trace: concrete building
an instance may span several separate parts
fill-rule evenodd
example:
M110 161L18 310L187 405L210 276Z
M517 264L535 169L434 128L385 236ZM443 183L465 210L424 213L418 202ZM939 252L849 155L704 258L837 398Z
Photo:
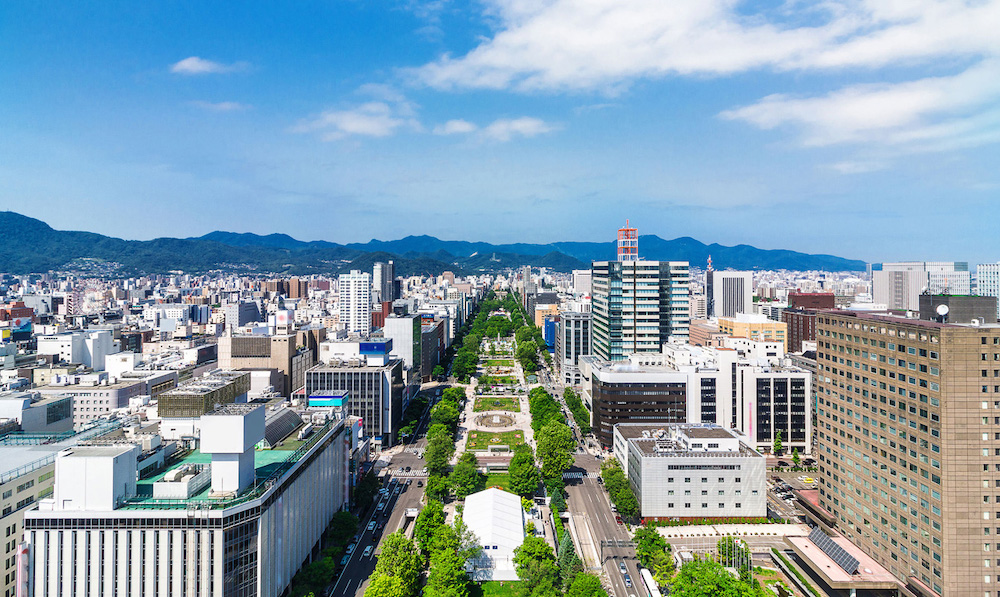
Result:
M349 395L346 415L362 418L366 435L372 438L373 446L379 449L395 445L403 411L408 400L406 383L402 360L389 356L390 347L377 348L375 343L361 343L362 351L367 351L366 345L371 344L373 354L360 354L356 357L332 356L307 372L304 394L307 399L345 392Z
M618 361L625 359L630 354L640 352L658 352L663 344L670 338L686 339L689 334L689 271L687 262L630 261L603 261L592 264L593 287L592 291L593 335L592 340L593 354L605 360Z
M53 355L60 361L68 363L77 363L98 371L103 370L106 356L118 351L110 330L79 330L60 334L38 336L37 342L37 354L42 355Z
M592 351L591 342L591 313L585 313L570 311L563 311L559 314L556 325L554 361L558 369L563 384L573 386L580 386L582 382L579 364L580 357L590 355Z
M55 497L43 500L26 518L17 589L41 597L68 595L104 595L199 596L248 595L276 597L285 593L295 572L319 551L321 535L335 512L343 507L348 497L350 434L343 420L331 420L316 429L299 450L253 450L253 446L263 437L263 406L231 405L204 417L202 447L159 473L137 479L137 447L126 444L79 447L61 452L55 464Z
M592 291L592 274L591 270L572 270L572 288L574 295L583 296L589 296Z
M74 377L75 383L70 383L60 380L53 384L35 388L33 391L48 396L70 397L73 402L73 416L74 428L79 429L95 420L106 416L113 411L127 407L130 400L143 395L144 384L138 380L125 380L109 384L106 377L89 375Z
M816 338L816 319L818 311L811 309L787 309L782 312L782 321L787 327L787 332L788 352L797 353L802 351L803 342L813 342Z
M763 315L743 314L738 314L731 318L720 317L718 321L719 331L730 336L745 338L757 341L767 341L771 340L781 342L785 350L788 351L787 332L787 325L779 321L774 321Z
M383 336L392 340L392 356L402 359L405 369L417 372L418 376L421 369L421 334L422 318L417 315L410 314L401 316L391 315L385 318L385 324L383 328Z
M732 317L740 313L752 313L753 297L753 272L735 271L720 271L709 269L705 275L707 307L707 317Z
M379 302L391 302L397 298L394 291L395 271L394 262L390 260L388 263L378 262L374 264L372 279L373 288L377 294Z
M27 435L17 432L5 435L0 440L0 509L0 524L5 530L4 546L0 553L3 557L3 583L0 587L5 597L14 597L25 593L18 593L16 580L19 549L19 539L22 535L24 515L41 500L53 494L54 463L58 453L73 447L82 441L116 428L120 422L105 422L99 425L93 425L78 433L48 433Z
M789 309L832 309L836 308L836 297L835 293L829 292L805 292L793 291L788 293L787 301Z
M767 516L766 475L766 458L752 447L740 434L720 426L708 424L656 425L644 423L614 425L614 454L621 464L639 504L642 517L660 520L678 518L682 520L721 519Z
M228 304L224 306L225 322L226 329L231 333L237 328L241 327L253 322L261 321L262 318L256 303L252 302L241 302L243 301Z
M160 431L163 437L170 440L198 437L200 433L199 423L204 415L220 406L237 403L246 402L251 382L251 372L216 370L202 377L192 379L173 389L167 390L159 395L157 401L157 413L161 420Z
M304 373L316 363L318 344L326 338L325 328L316 330L303 330L290 334L264 335L224 335L218 339L218 357L219 367L224 370L258 370L271 369L279 371L282 376L282 384L274 390L285 397L304 386Z
M0 392L0 426L6 427L5 423L14 422L17 430L27 433L53 435L73 431L73 400L72 396L46 395L36 392L15 392Z
M355 334L366 338L371 333L371 314L372 296L371 275L366 272L362 273L358 270L354 270L347 274L341 274L338 279L339 297L339 312L340 320L349 334Z
M885 304L891 310L919 310L919 295L924 292L935 294L968 295L971 293L971 276L966 262L900 262L881 264L881 268L872 272L872 293L874 303Z
M835 516L837 529L895 575L914 593L928 597L997 595L1000 576L995 552L1000 541L1000 325L955 321L944 323L862 312L833 311L820 314L817 321L817 378L820 505Z
M992 264L980 264L976 266L977 294L981 296L989 296L998 298L998 311L997 316L1000 317L1000 263L994 263Z

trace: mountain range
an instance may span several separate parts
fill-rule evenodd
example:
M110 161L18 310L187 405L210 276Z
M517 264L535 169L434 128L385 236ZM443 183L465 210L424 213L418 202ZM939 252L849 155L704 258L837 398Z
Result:
M370 271L374 262L394 260L398 275L435 275L447 270L460 274L496 271L528 265L559 271L589 268L590 261L616 258L615 242L578 242L494 244L484 242L448 241L429 236L409 236L399 240L341 244L325 241L301 241L285 234L262 235L216 231L196 238L159 238L148 241L131 241L88 232L55 230L42 221L13 212L0 212L0 229L5 231L0 248L0 273L40 273L67 269L67 265L83 259L115 265L117 274L160 273L179 270L194 273L217 270L298 275L339 273L353 269ZM763 250L745 244L729 247L713 243L709 245L688 237L666 240L654 235L644 235L639 238L640 255L645 259L687 261L696 266L705 264L710 254L715 268L864 271L865 262L828 255L813 255L785 250Z

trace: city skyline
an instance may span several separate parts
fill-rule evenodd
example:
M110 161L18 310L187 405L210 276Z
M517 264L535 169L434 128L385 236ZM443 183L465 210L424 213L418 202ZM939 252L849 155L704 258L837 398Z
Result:
M490 2L304 4L276 11L264 5L242 5L239 11L195 5L48 7L15 2L2 8L6 93L1 94L0 207L42 219L61 230L86 230L132 239L198 235L219 229L344 243L418 235L499 243L610 240L608 220L632 219L644 234L831 254L872 261L949 259L980 263L998 261L1000 242L968 216L987 213L1000 183L995 172L1000 71L994 33L1000 18L1000 5L918 2L892 8L862 1L831 5L705 2L665 9L636 2Z

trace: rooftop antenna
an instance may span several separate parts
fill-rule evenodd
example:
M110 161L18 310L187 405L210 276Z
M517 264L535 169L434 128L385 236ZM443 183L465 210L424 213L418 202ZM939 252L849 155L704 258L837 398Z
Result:
M712 260L712 259L711 255L708 256L707 265L707 271L713 271Z
M638 242L637 229L629 227L629 221L626 219L626 227L618 229L618 262L634 262L638 260Z

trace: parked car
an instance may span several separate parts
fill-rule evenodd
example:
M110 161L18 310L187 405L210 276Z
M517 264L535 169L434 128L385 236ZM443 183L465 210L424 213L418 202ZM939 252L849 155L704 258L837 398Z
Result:
M346 551L348 555L352 554L356 547L356 543L352 543L347 546Z
M346 556L343 556L340 562L341 567L342 566L346 566L348 562L350 557L349 555L344 555Z

